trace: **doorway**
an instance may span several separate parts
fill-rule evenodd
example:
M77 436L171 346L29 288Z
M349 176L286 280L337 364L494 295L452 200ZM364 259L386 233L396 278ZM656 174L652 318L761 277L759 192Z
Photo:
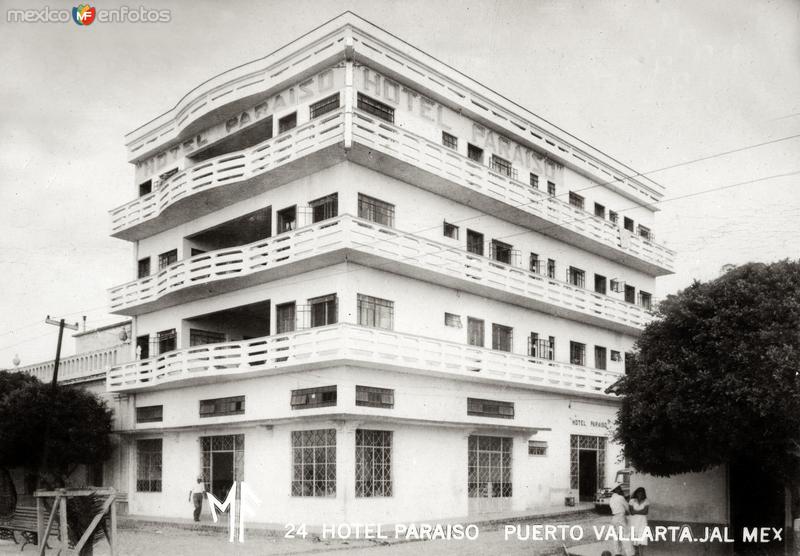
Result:
M598 450L585 450L579 450L579 499L582 501L593 501L598 487L597 482Z
M603 437L578 435L570 435L570 489L577 491L580 501L593 501L598 488L604 486L605 478L606 443L607 439Z
M228 435L201 437L202 476L207 489L221 502L225 499L234 483L243 481L244 445L244 434Z

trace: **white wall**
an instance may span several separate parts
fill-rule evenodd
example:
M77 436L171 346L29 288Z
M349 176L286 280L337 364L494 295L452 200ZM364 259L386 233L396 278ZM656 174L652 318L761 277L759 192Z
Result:
M632 490L640 486L645 488L650 502L649 520L660 521L709 523L729 523L727 487L727 474L724 465L705 472L680 474L666 478L636 473L631 480Z

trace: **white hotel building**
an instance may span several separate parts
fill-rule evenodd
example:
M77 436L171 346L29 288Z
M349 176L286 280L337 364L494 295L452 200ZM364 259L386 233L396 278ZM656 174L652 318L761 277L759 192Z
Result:
M649 318L655 277L672 272L674 254L653 240L654 203L663 197L661 187L450 67L351 13L345 13L266 57L218 75L188 92L173 108L125 137L135 176L130 202L111 211L113 236L132 243L132 281L110 289L112 313L132 318L131 360L108 370L106 389L119 397L121 447L114 473L128 496L130 514L188 517L187 492L198 474L221 500L235 481L244 481L264 503L258 522L393 522L541 508L564 503L565 496L589 497L623 465L608 428L619 402L604 391L624 373L624 356Z

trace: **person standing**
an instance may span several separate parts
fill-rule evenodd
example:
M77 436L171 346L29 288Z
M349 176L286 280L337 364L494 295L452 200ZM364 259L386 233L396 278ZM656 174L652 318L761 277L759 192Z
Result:
M649 503L644 487L638 487L633 493L629 504L630 510L630 517L629 522L633 532L634 537L633 544L635 548L637 556L644 556L644 548L647 544L647 539L643 537L646 528L648 524Z
M627 516L630 511L628 503L623 494L622 484L617 484L612 490L612 495L609 502L610 508L612 513L611 524L615 530L616 534L614 545L615 556L633 556L634 552L633 547L630 540L621 540L621 537L630 535L630 531L628 527L628 520Z
M194 511L193 516L195 522L199 522L202 509L202 505L205 492L205 486L203 482L202 477L198 477L196 483L189 492L189 501L194 503Z

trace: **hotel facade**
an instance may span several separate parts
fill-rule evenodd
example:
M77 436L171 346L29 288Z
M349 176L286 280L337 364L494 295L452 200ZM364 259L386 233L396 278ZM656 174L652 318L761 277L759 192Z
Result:
M661 187L468 77L353 14L347 12L266 57L218 75L188 92L172 109L127 135L126 144L135 175L130 202L111 211L112 235L133 245L132 281L110 289L111 312L131 319L128 357L106 370L105 389L117 412L118 451L105 472L127 494L130 514L187 518L187 493L198 475L221 501L235 482L244 482L262 502L256 521L318 524L335 521L396 522L563 506L566 496L589 501L624 465L610 428L620 401L605 390L625 373L625 355L651 316L655 277L673 272L674 254L654 239L654 206L664 195Z

